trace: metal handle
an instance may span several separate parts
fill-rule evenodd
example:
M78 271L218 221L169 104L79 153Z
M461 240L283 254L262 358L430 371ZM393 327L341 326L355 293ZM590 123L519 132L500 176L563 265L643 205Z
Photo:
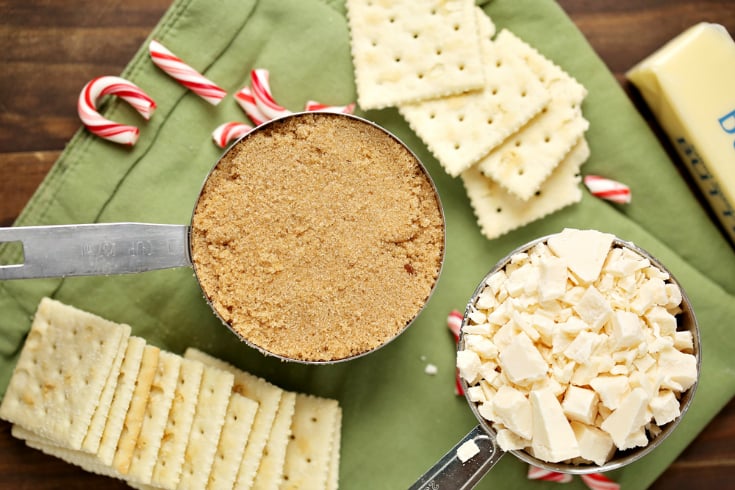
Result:
M191 265L188 243L189 227L184 225L171 225L136 223L108 223L100 224L60 225L0 228L0 243L21 242L23 249L23 263L0 265L0 280L137 273L152 270L186 266Z
M442 490L446 489L467 490L472 489L481 479L500 459L505 453L497 447L495 440L479 425L473 429L458 443L449 451L431 468L412 485L408 490ZM461 446L470 441L474 441L479 449L479 453L463 463L457 456L457 451Z

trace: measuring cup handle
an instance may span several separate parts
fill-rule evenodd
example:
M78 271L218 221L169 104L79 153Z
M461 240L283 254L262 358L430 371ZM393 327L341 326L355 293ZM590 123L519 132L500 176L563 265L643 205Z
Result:
M93 224L38 226L0 228L0 244L15 242L22 244L22 260L18 263L0 265L0 280L136 273L151 270L187 266L191 264L188 244L189 226L139 223L105 223Z
M437 490L450 488L460 490L468 490L473 488L481 479L500 459L505 453L498 448L494 439L479 425L473 429L410 487L409 490ZM457 451L461 446L471 440L479 447L479 453L463 463L457 455Z

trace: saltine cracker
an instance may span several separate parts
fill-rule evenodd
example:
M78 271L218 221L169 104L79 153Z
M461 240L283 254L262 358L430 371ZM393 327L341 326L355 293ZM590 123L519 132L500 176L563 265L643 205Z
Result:
M237 393L232 393L230 399L223 427L207 485L208 490L229 489L233 488L244 452L258 407L258 403Z
M54 443L77 450L81 448L99 401L109 377L117 378L118 373L112 372L121 343L125 342L130 333L130 327L120 325L49 298L43 298L39 304L29 332L0 408L0 418L27 428Z
M157 370L151 386L139 435L135 445L127 475L130 480L146 484L150 483L156 463L176 390L180 373L182 357L163 350L160 354Z
M284 480L281 490L297 490L322 489L327 487L330 474L330 463L332 459L332 446L336 438L336 432L340 430L337 422L341 416L341 410L336 400L324 398L303 394L297 394L295 410L292 427L292 436L287 448L284 470Z
M537 194L526 201L521 200L509 193L498 184L483 175L476 166L462 173L461 177L481 231L489 239L496 238L512 230L539 219L551 213L581 200L582 194L579 184L580 180L579 169L589 156L589 147L583 137L580 140L545 182Z
M236 377L233 388L235 392L252 399L259 403L259 407L242 460L235 486L236 490L250 489L252 485L260 464L266 444L270 434L284 390L256 376L238 369L232 365L194 348L188 348L185 353L186 358L198 360L204 363L230 372Z
M474 18L474 2L470 0L425 0L418 2L411 0L347 0L346 4L351 38L351 47L359 105L363 110L378 109L407 102L450 95L481 88L483 84L483 74Z
M479 169L522 200L526 200L533 196L545 180L589 127L589 122L582 116L581 105L587 93L585 88L561 68L508 30L503 28L497 37L497 41L512 48L515 55L522 59L549 91L551 99L548 105L536 116L517 132L512 135L478 162Z
M485 84L482 90L413 103L398 105L399 111L415 133L419 136L449 175L455 177L475 163L519 129L546 106L551 98L549 92L523 61L503 39L491 40L495 28L489 18L479 7L476 12L485 77Z
M162 440L151 481L153 486L171 490L176 489L184 462L185 453L193 423L204 367L202 363L183 358L174 399Z
M232 373L205 365L195 414L185 454L185 458L180 480L177 488L181 490L200 490L206 487L212 467L225 418L234 380Z
M278 410L269 435L255 478L252 488L254 490L274 490L280 488L283 481L286 453L291 434L291 427L295 408L296 394L292 392L284 392L280 399Z

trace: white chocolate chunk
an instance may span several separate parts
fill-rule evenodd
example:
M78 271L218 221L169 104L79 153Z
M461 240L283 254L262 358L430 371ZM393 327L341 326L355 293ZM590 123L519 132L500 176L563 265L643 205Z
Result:
M573 307L573 308L579 315L590 327L594 331L598 331L609 318L612 313L612 309L603 295L593 286L589 286L579 300Z
M564 351L564 355L580 364L588 364L591 358L593 352L604 340L605 336L586 331L581 331L567 347Z
M548 245L553 253L566 261L569 269L584 284L590 284L598 278L601 270L614 239L613 235L604 233L594 230L580 230L569 228L549 238Z
M591 380L589 384L598 394L603 405L612 410L617 409L630 389L628 377L622 376L617 376L601 375Z
M474 440L469 440L464 443L457 449L456 453L459 460L464 463L476 455L481 451Z
M660 371L664 376L663 384L673 387L679 391L684 391L691 387L696 381L697 377L697 372L696 359L694 355L683 353L672 347L669 347L662 350L659 354L658 358Z
M548 369L548 365L530 339L523 331L514 337L510 345L501 351L499 357L501 366L508 379L515 383L521 384L541 379L545 377Z
M593 426L574 421L572 421L571 425L578 443L580 451L580 457L586 460L594 462L595 464L602 465L611 458L615 451L615 447L612 438L605 432Z
M532 410L533 428L533 437L531 443L531 447L535 456L540 459L550 462L558 462L574 458L580 455L578 443L570 424L565 415L561 406L556 397L549 389L530 391L530 402Z
M481 362L478 354L471 350L462 350L457 353L457 358L456 367L459 369L459 373L462 378L470 384L473 384L477 381Z
M617 447L623 449L631 434L638 430L646 423L645 414L648 403L648 397L643 389L639 388L634 388L624 399L620 404L605 420L601 425L601 429L608 433Z
M520 450L530 445L530 441L519 436L510 430L506 429L501 429L497 431L496 437L496 441L503 451Z
M567 262L557 257L550 256L542 258L539 264L539 301L543 302L563 297L567 287Z
M639 316L634 313L626 311L615 311L612 315L612 329L614 342L616 348L626 348L638 345L644 338L642 327L642 323Z
M576 420L588 424L593 424L597 415L597 406L599 398L596 392L586 388L570 385L566 392L562 403L562 407L567 417L571 420Z
M652 399L649 405L653 415L656 424L660 426L672 421L680 415L680 403L679 401L671 390L663 391Z
M519 436L525 439L531 439L533 430L532 429L531 408L529 400L519 391L509 386L503 386L497 392L493 399L493 411L496 417L495 421L499 422Z

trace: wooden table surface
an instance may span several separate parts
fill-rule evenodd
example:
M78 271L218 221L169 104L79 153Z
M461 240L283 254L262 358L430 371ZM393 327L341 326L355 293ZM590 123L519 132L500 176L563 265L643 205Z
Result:
M169 5L170 0L128 0L124 2L80 0L0 0L0 226L11 225L80 124L76 112L76 99L81 88L90 78L105 74L119 74ZM690 25L703 20L721 23L735 34L735 2L731 0L688 1L684 0L559 0L563 6L649 121L651 117L637 95L624 80L623 72ZM653 486L658 489L735 488L735 401L731 401ZM129 488L122 484L84 473L76 468L30 449L11 437L9 424L0 421L0 489L36 489Z

